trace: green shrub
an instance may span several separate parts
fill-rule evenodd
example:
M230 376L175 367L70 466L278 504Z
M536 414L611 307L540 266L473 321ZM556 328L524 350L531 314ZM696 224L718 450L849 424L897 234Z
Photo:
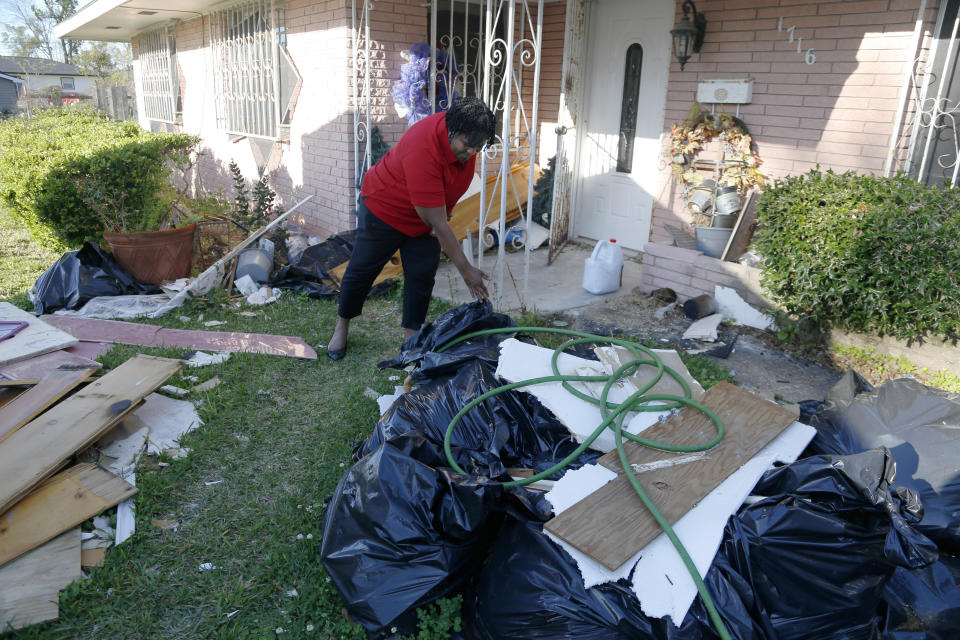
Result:
M755 246L764 258L761 282L768 294L789 312L801 317L812 317L847 330L879 333L913 341L929 334L955 340L960 334L960 304L956 301L960 285L960 190L929 188L903 175L892 178L812 171L805 175L782 178L764 192L759 204Z
M183 163L199 139L183 134L155 134L145 131L134 122L115 122L103 115L87 109L52 109L39 112L32 117L7 120L0 124L0 203L21 220L38 242L55 247L74 247L86 240L101 241L103 230L134 231L155 230L168 213L172 197L167 179L175 163Z

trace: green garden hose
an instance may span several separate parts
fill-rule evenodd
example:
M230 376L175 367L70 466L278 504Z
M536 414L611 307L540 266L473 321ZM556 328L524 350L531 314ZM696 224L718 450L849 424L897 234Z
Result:
M514 389L550 382L560 382L565 389L576 397L599 406L603 420L594 431L571 453L552 467L530 477L501 483L505 486L524 486L549 476L564 468L583 453L604 430L609 428L613 431L618 455L627 478L644 505L661 527L679 554L696 585L713 625L722 640L729 640L730 636L693 561L668 522L647 495L637 479L624 449L624 438L654 449L672 452L694 452L707 450L718 444L724 436L724 424L713 411L691 399L690 387L679 374L663 364L662 360L649 348L634 342L569 330L538 327L505 327L474 332L458 337L436 350L442 352L459 343L474 337L506 333L555 333L574 337L555 349L551 361L553 375L540 377L507 384L488 391L465 405L453 418L447 428L444 439L444 450L450 466L459 473L466 473L454 459L451 448L452 431L466 413L489 398ZM663 411L690 405L703 413L715 424L717 435L711 441L699 445L683 446L649 440L623 430L623 422L630 412ZM611 375L561 375L557 365L560 354L570 346L588 344L605 343L623 347L630 351L635 360L622 366ZM650 381L620 404L607 399L610 390L618 381L634 374L642 366L656 367L656 373ZM644 395L659 382L665 372L674 378L684 390L684 396L661 394ZM570 382L603 382L604 386L599 400L574 388ZM666 404L647 404L652 402L658 402Z

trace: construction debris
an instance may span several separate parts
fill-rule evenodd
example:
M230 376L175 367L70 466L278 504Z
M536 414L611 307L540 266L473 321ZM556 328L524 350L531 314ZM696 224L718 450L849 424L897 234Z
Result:
M688 339L701 340L711 342L716 342L718 335L718 328L723 319L723 315L719 313L714 314L701 318L692 323L682 336L682 339Z
M316 352L299 337L264 334L240 333L174 329L169 329L158 326L118 321L59 316L44 316L43 319L80 340L103 341L144 346L170 346L221 351L259 353L310 359L317 359ZM104 340L104 336L110 336L109 340Z
M137 355L94 381L88 379L97 366L67 366L49 371L0 415L6 437L0 441L0 625L16 628L57 617L58 591L80 576L80 567L103 566L107 547L121 543L133 534L135 526L133 495L137 493L133 469L144 452L182 454L178 438L201 423L192 404L150 393L181 367L182 361ZM53 353L35 358L43 362L22 361L37 370L45 370L48 361L59 362ZM73 456L99 461L103 465L84 462L58 472L64 461ZM111 527L103 511L116 506L116 527ZM81 536L79 525L92 517L95 529Z
M730 320L737 324L751 327L762 330L770 329L774 326L773 318L768 314L759 311L744 301L734 289L716 285L715 294L717 308L725 320Z
M17 322L25 322L28 326L9 338L0 342L0 367L69 347L77 343L77 339L71 335L7 302L0 302L0 321Z
M888 628L918 633L956 629L960 592L950 562L936 563L936 546L914 528L922 511L914 493L895 485L891 452L878 448L853 454L812 455L815 429L796 420L794 412L727 383L716 384L699 400L711 415L685 408L662 410L663 421L646 419L642 437L680 449L675 452L626 443L619 452L597 453L571 443L591 436L603 414L590 399L606 397L613 412L624 398L654 382L682 389L688 373L657 377L656 367L622 368L634 353L610 347L595 349L599 362L557 352L556 369L582 378L568 382L582 397L562 399L545 380L519 390L502 388L505 381L553 376L552 351L542 350L528 337L500 334L476 336L452 346L449 341L467 332L510 326L487 306L475 304L450 310L405 343L406 351L383 365L401 369L414 365L412 390L395 398L359 448L327 507L321 559L350 616L374 636L416 632L416 610L439 598L464 593L463 634L480 639L602 638L716 637L717 628L705 605L710 593L732 638L752 637L759 628L781 637L847 637L886 624L879 612L895 611ZM929 419L955 430L957 410L892 393L882 414L902 405L905 430ZM698 599L694 578L674 547L625 479L629 468L685 548L705 585ZM875 412L854 401L841 407L848 415L832 415L838 435L828 446L850 446L843 422L871 421ZM548 494L501 482L550 472L560 459L571 465L546 479L555 483ZM892 441L877 430L858 449ZM922 466L930 453L921 450L920 477L937 478ZM610 380L608 372L621 368L630 379ZM909 443L897 437L902 456L911 454ZM942 520L957 517L938 512L928 531ZM658 400L664 394L655 387L644 392ZM956 477L955 464L950 464L943 477ZM636 416L627 416L622 425L629 430ZM938 430L929 440L946 442ZM903 464L918 470L916 458Z

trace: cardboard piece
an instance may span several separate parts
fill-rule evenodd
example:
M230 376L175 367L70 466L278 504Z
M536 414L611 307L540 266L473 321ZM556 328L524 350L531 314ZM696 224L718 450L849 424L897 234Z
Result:
M68 531L0 568L0 629L6 630L9 624L15 629L58 618L58 592L81 575L80 568L81 538L79 526Z
M69 334L22 310L8 302L0 302L0 321L8 321L27 322L28 326L10 338L0 342L0 366L5 365L69 347L77 343L77 339ZM40 376L21 376L25 377L42 377Z
M150 325L120 321L65 316L46 315L42 318L81 340L104 340L104 336L111 336L109 342L145 346L169 346L220 351L260 353L311 359L317 359L316 352L299 337L262 334L173 329Z

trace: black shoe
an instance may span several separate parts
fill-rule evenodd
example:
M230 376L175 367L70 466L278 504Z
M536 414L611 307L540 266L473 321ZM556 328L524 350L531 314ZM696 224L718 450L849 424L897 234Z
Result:
M346 352L346 347L338 350L327 350L326 352L329 358L335 361L339 361L344 357Z

